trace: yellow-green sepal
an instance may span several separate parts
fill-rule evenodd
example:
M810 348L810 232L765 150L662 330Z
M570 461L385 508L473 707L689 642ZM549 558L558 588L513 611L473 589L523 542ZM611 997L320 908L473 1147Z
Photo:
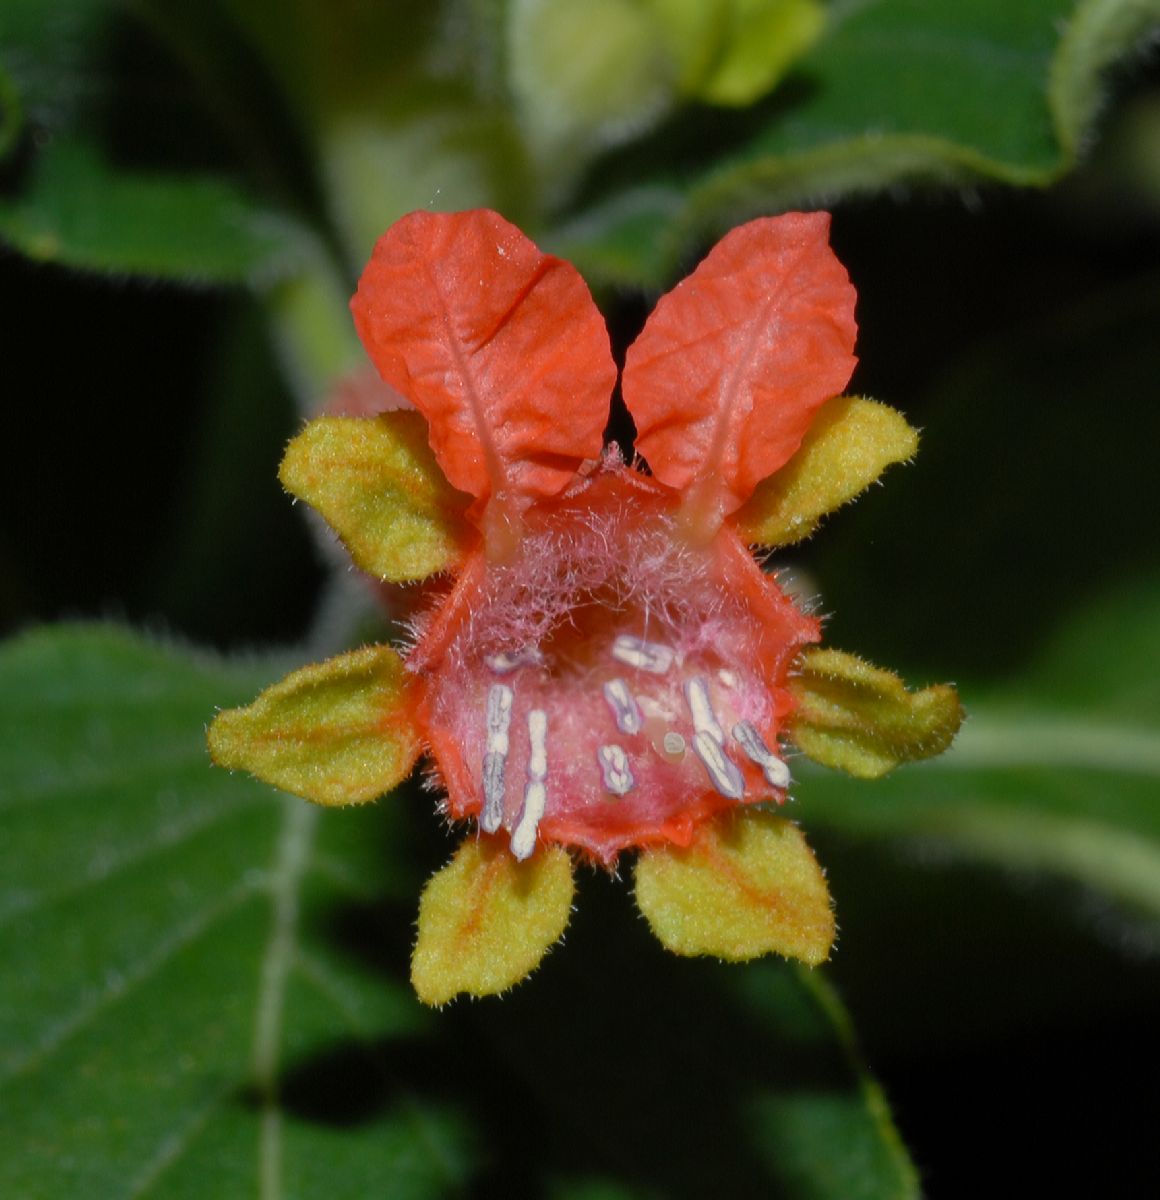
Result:
M843 396L828 401L818 414L798 451L780 471L762 482L735 517L738 533L745 542L771 547L791 544L811 535L823 517L858 496L891 465L911 459L918 449L918 434L894 408L866 398Z
M774 953L815 965L827 959L835 936L834 914L824 874L796 824L763 809L735 809L703 825L692 845L686 848L665 846L642 851L635 868L635 896L639 907L658 939L671 951L687 956L708 955L731 961L742 961Z
M411 981L421 1002L432 1006L443 1005L461 993L483 996L501 993L527 977L563 933L570 915L574 888L571 856L559 846L541 847L528 859L520 863L497 838L482 837L465 839L450 862L430 879L421 896L417 940L412 959Z
M418 412L402 410L365 418L324 416L311 422L288 444L278 475L287 491L313 506L338 533L358 567L381 580L400 582L418 580L453 567L462 559L470 532L463 513L471 500L448 484L428 444L426 420Z
M398 654L388 646L370 646L295 671L260 694L249 706L220 712L207 732L211 755L218 766L245 770L275 787L330 807L367 802L397 786L411 771L421 751L421 739L412 715L411 684Z
M788 683L797 704L789 720L788 734L803 753L816 762L861 778L878 778L903 762L936 756L949 747L965 716L956 691L951 685L938 685L910 692L896 674L870 665L855 656L831 649L810 648L799 658L799 670Z

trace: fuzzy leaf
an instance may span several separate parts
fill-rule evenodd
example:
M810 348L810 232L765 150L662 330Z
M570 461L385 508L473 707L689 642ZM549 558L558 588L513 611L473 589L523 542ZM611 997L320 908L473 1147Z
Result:
M573 892L572 863L566 850L555 846L542 849L522 864L494 839L466 839L450 862L430 879L421 898L417 940L412 963L412 982L423 1003L440 1006L462 993L480 996L499 994L524 979L540 962L546 952L562 935L570 917Z
M476 1167L470 1119L458 1102L419 1078L386 1082L383 1046L423 1039L430 1023L411 995L403 970L415 872L400 847L403 809L393 804L327 812L239 775L212 769L205 756L203 727L216 702L244 697L269 673L270 662L229 665L215 656L155 645L111 627L38 629L0 648L0 722L5 730L0 851L0 951L6 977L0 1004L0 1196L55 1200L85 1196L246 1197L294 1195L304 1200L367 1195L366 1178L392 1199L428 1200L461 1193ZM366 930L367 944L396 940L391 965L353 952L335 931L370 902L383 906Z
M0 199L0 238L31 259L85 269L195 282L263 287L301 271L314 255L313 236L290 217L260 203L231 181L207 176L133 172L117 169L88 145L60 140L49 145L38 157L30 173L28 186L11 198Z
M706 129L701 113L690 114L684 127L671 121L656 137L592 174L598 182L553 241L554 249L575 261L588 279L661 286L674 276L690 249L754 214L779 211L854 194L881 193L919 181L943 188L985 178L1016 186L1046 185L1073 167L1108 96L1111 63L1126 56L1160 24L1159 0L992 0L939 4L923 0L863 0L830 5L827 31L794 66L792 80L777 103L751 109L744 122L717 121Z
M250 706L220 712L208 732L211 754L219 766L244 769L270 784L329 807L367 802L396 786L408 775L420 753L419 735L410 715L409 686L400 657L388 646L370 646L297 670L263 692Z
M622 393L638 427L637 447L661 481L679 490L697 486L687 503L728 514L746 500L758 483L782 466L795 453L817 409L844 387L854 366L854 292L846 272L828 246L829 215L794 213L750 222L724 237L695 271L660 301L626 358Z
M810 648L800 658L800 672L789 680L797 706L790 718L790 737L807 756L819 763L865 779L877 778L904 762L937 756L949 747L965 716L954 687L941 684L910 693L896 675L868 664L854 656L837 650Z
M615 374L605 326L582 279L570 264L541 253L522 233L492 211L475 210L456 214L413 213L396 223L378 242L351 306L358 330L383 379L414 403L430 422L432 449L451 484L482 499L494 494L522 500L556 493L565 486L583 459L599 457Z
M858 496L891 465L912 458L918 447L918 434L897 411L884 404L858 397L835 397L820 410L796 454L781 470L761 483L736 516L738 532L748 543L769 546L789 545L811 535L822 517Z
M358 567L379 578L396 582L418 580L453 567L460 560L468 530L463 514L467 499L448 485L427 443L427 423L418 412L398 411L372 418L324 417L312 421L288 446L278 475L286 489L315 508L339 534Z
M643 851L636 866L636 900L656 935L668 949L683 955L713 955L731 961L743 961L774 952L815 965L827 959L836 929L824 875L796 824L761 809L741 809L706 824L688 849L665 847Z

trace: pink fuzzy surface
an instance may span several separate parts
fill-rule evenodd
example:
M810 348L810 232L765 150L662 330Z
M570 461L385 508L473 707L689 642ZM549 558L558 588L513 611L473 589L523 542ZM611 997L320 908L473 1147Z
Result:
M733 745L729 753L744 777L744 797L733 801L714 788L692 748L694 730L683 687L693 677L704 679L717 720L727 733L737 721L749 720L776 752L778 733L791 704L784 682L800 646L818 639L818 622L802 613L760 569L728 525L707 546L693 546L680 534L675 517L677 494L612 459L559 497L530 509L516 552L490 563L483 548L466 566L455 589L428 618L407 665L421 677L423 725L455 819L478 815L483 802L482 767L487 745L487 695L498 681L514 692L502 826L511 831L521 808L529 756L528 713L535 708L547 713L547 804L539 828L540 840L571 845L608 864L624 848L667 841L687 845L700 821L725 806L784 798ZM611 646L619 634L639 637L673 651L672 667L661 674L616 661ZM599 747L613 743L625 750L635 783L627 795L615 796L605 787L597 756ZM639 733L621 732L602 688L612 679L624 679L645 720ZM486 661L497 654L522 652L530 661L500 673ZM681 733L687 748L683 755L664 752L664 733Z

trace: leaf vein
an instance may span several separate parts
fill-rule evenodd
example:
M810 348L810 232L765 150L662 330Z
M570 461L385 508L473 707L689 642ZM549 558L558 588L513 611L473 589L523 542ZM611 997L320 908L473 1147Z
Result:
M60 1049L74 1037L100 1018L106 1010L129 997L135 989L147 981L179 952L209 932L220 920L229 915L254 893L254 886L243 881L214 904L207 906L184 922L173 936L160 942L152 951L129 966L115 982L108 982L102 992L90 1001L83 1003L69 1015L55 1022L34 1047L22 1056L10 1061L0 1072L0 1082L8 1082L39 1069Z
M102 864L99 872L72 880L60 887L33 894L19 893L6 903L0 902L0 930L14 919L25 917L45 908L116 881L122 873L174 849L178 849L199 835L220 825L230 818L248 813L259 805L256 798L248 804L239 805L231 800L216 810L205 807L196 809L192 817L157 826L152 836L121 853L112 855Z

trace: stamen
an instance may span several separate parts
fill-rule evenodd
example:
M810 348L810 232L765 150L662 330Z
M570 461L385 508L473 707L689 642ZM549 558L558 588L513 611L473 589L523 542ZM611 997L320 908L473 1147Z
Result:
M750 759L761 767L766 781L772 786L783 789L787 788L791 782L789 770L785 762L770 750L754 725L748 721L742 721L733 726L733 736Z
M538 647L529 644L515 651L502 651L496 654L485 656L484 662L495 674L506 675L521 667L539 665L543 663L543 655Z
M480 828L486 833L494 833L502 824L504 801L506 756L490 752L485 755L483 766L484 805L479 820Z
M744 781L738 768L727 756L722 747L708 730L700 730L695 734L693 744L694 750L700 759L713 786L723 795L732 799L742 799L744 794Z
M635 782L626 753L618 744L608 744L599 746L597 753L601 768L603 781L606 790L618 796L626 795L634 786Z
M640 711L625 681L619 678L615 678L603 684L603 694L612 711L619 731L628 734L636 734L640 732L643 723Z
M717 719L710 700L707 681L703 676L695 676L687 681L684 688L685 695L696 733L704 732L710 735L719 745L724 746L725 735Z
M503 684L493 684L488 691L486 714L488 735L487 747L488 751L506 756L509 749L508 731L510 726L511 712L514 694L511 688Z
M482 772L484 803L480 818L480 828L491 834L498 829L503 818L506 761L509 750L509 731L513 698L512 688L502 684L493 684L488 693L486 710L487 730L487 745Z
M614 658L627 665L655 674L664 674L671 668L676 653L669 647L659 643L652 642L630 635L618 635L614 640L611 653Z
M529 779L542 781L546 778L547 766L546 750L547 728L547 718L546 711L542 709L533 709L528 712L527 722L531 747L528 765Z
M546 804L546 785L541 781L532 781L526 786L523 803L517 823L510 840L510 849L516 859L522 861L528 858L535 848L538 825L543 815Z
M521 861L529 857L535 848L538 826L546 808L547 742L547 715L544 709L531 709L527 717L530 748L527 771L528 779L523 800L510 841L510 847L514 856Z

